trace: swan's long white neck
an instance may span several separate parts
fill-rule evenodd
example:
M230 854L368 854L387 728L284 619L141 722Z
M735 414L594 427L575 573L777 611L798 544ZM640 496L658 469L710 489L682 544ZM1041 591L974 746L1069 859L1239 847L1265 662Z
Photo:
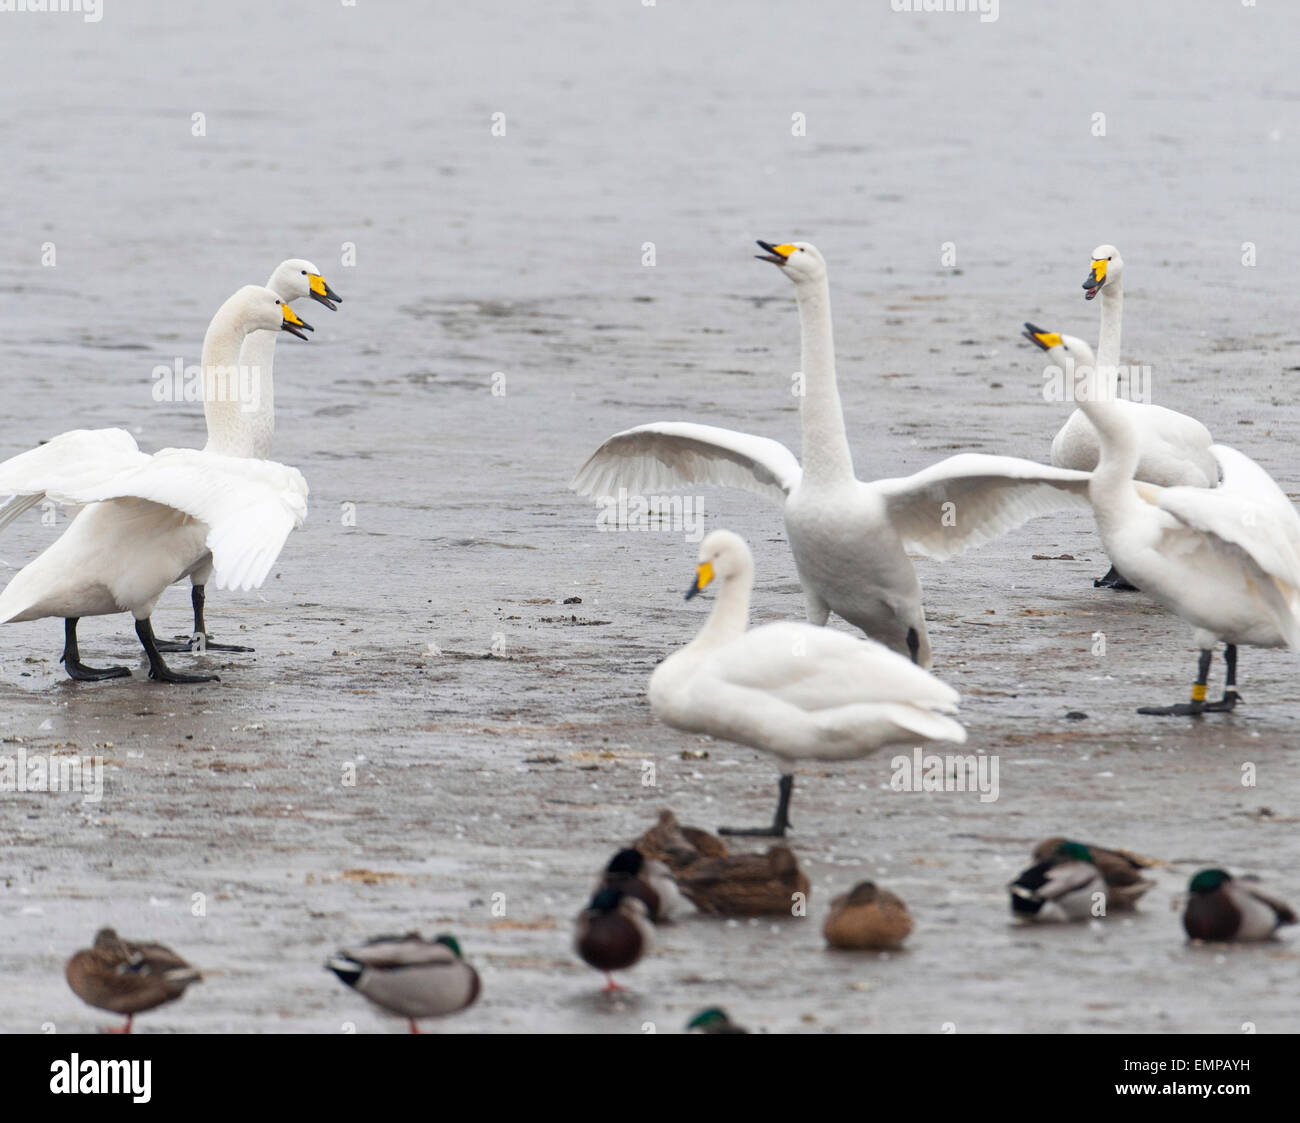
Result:
M799 284L796 290L801 326L801 358L805 392L801 405L802 451L803 481L829 485L854 479L854 471L836 381L833 334L828 281L823 277L820 281Z
M1089 484L1090 498L1097 509L1115 510L1130 502L1139 502L1131 486L1139 463L1140 451L1137 431L1116 401L1115 377L1113 371L1100 371L1101 364L1099 359L1095 365L1076 369L1075 387L1081 408L1099 435L1099 458ZM1067 360L1073 368L1073 360Z
M720 586L712 612L691 646L697 648L711 648L731 641L744 634L748 627L750 602L753 579L752 565L741 567L734 575L719 582Z
M263 459L269 458L272 448L275 415L273 365L279 331L261 329L246 335L234 362L240 367L239 378L246 391L244 399L232 409L231 403L215 400L210 387L214 380L209 375L207 358L203 358L205 395L204 408L208 431L206 450L226 455ZM273 283L274 275L266 286L285 299Z
M210 323L203 341L201 359L204 393L204 409L208 430L208 440L204 450L223 455L246 457L258 455L253 451L255 420L265 407L258 384L240 369L241 346L247 337L241 329L239 309L233 296L218 311Z
M1100 298L1101 303L1099 340L1097 354L1097 363L1103 370L1112 371L1118 367L1120 359L1123 300L1122 280L1114 280L1106 283L1101 289Z

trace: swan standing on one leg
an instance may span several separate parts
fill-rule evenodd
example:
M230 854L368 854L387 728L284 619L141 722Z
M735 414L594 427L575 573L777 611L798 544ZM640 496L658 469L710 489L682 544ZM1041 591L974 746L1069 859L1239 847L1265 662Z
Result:
M272 370L279 329L254 331L246 337L240 349L238 364L255 380L251 403L222 400L206 370L204 376L204 408L209 437L205 451L231 456L267 459L271 455L275 413ZM315 265L304 259L287 259L274 270L266 286L286 304L310 297L334 312L342 299L329 286ZM251 652L253 648L212 642L205 628L205 588L213 573L210 562L191 575L191 596L194 626L192 634L157 644L161 651L204 651Z
M823 626L832 612L926 669L932 661L919 583L906 551L913 549L942 559L981 544L1039 514L1085 500L1087 475L1010 457L967 453L952 457L910 476L866 483L856 480L837 389L827 270L821 254L808 243L776 245L760 242L766 260L778 265L795 285L801 324L804 392L800 405L804 464L777 441L716 427L684 422L657 422L621 432L606 440L578 472L571 485L580 495L607 496L621 487L637 493L707 484L739 487L769 496L784 504L786 529L806 599L808 621Z
M1138 432L1102 383L1090 348L1083 341L1026 325L1024 335L1082 382L1081 400L1100 440L1100 455L1088 489L1104 547L1116 566L1144 591L1195 627L1200 656L1190 702L1164 707L1143 707L1139 713L1189 715L1232 710L1239 700L1236 687L1237 645L1300 647L1300 516L1280 488L1258 464L1234 449L1217 444L1211 448L1223 480L1218 487L1161 487L1133 481L1140 448ZM1226 641L1227 680L1222 700L1205 702L1213 647Z
M217 676L174 673L161 657L149 617L163 590L210 560L218 588L248 589L262 585L289 534L306 516L307 485L298 470L265 460L244 459L198 450L165 449L152 456L139 451L130 434L120 429L71 431L0 465L0 494L87 505L50 547L13 577L0 595L0 624L57 616L65 618L65 668L74 680L93 680L130 675L127 667L89 668L80 662L75 629L80 617L130 611L136 618L136 631L150 661L150 678L177 683L212 681ZM272 292L259 286L245 286L224 303L214 317L203 340L203 367L235 366L243 339L252 331L276 327L304 338L302 320Z
M658 665L648 684L653 715L672 727L746 745L779 757L787 766L800 759L847 760L863 757L887 744L933 740L965 742L965 729L945 713L956 712L958 693L914 663L878 643L804 623L782 622L747 630L753 576L752 554L741 536L723 529L709 534L701 544L696 579L686 596L689 600L716 580L720 587L713 611L693 642ZM723 828L719 833L782 837L788 827L793 775L787 771L781 776L778 805L772 826L755 829Z
M1211 449L1213 439L1207 427L1188 415L1151 404L1120 399L1112 392L1111 397L1124 409L1137 434L1140 454L1135 479L1163 486L1215 487L1218 482L1218 466ZM1113 245L1102 245L1094 249L1088 275L1083 284L1086 301L1101 295L1100 329L1096 364L1113 389L1117 385L1120 359L1123 304L1123 258ZM1051 443L1051 462L1054 466L1090 472L1098 463L1099 443L1096 431L1083 409L1076 409ZM1112 565L1107 574L1093 582L1094 586L1125 590L1136 589Z

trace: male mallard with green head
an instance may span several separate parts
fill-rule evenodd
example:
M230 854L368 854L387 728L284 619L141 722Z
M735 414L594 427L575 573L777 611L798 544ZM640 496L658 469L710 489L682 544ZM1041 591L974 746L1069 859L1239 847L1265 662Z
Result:
M97 933L92 947L77 951L66 963L65 972L69 987L86 1003L97 1008L128 1016L124 1027L105 1031L115 1033L130 1033L135 1015L180 998L188 986L202 979L201 973L169 949L159 944L125 941L111 928L103 928Z
M1019 919L1029 921L1080 921L1096 915L1095 905L1106 900L1106 882L1087 847L1077 842L1063 841L1048 857L1022 872L1010 885L1012 914Z
M1109 910L1133 909L1138 900L1156 883L1142 875L1143 870L1157 864L1155 860L1138 855L1130 851L1109 849L1082 843L1089 852L1093 862L1102 873L1107 889L1107 905ZM1064 844L1070 840L1063 837L1052 837L1041 842L1032 850L1034 859L1040 862L1048 860Z
M481 990L480 978L476 970L464 960L459 943L453 936L444 934L431 941L414 932L403 936L380 936L358 947L342 949L326 962L326 967L343 982L381 1009L407 1019L411 1033L420 1033L417 1019L443 1017L467 1008L477 1000Z
M1205 941L1255 941L1271 938L1279 927L1296 923L1296 914L1288 905L1218 868L1200 870L1190 881L1188 898L1183 917L1183 924L1190 939Z
M822 931L831 947L843 949L896 949L912 931L913 922L905 903L893 893L878 887L871 881L862 881L849 892L833 899Z
M748 1030L733 1023L723 1009L718 1007L709 1007L697 1014L686 1024L687 1033L716 1034L747 1034Z
M653 924L669 923L683 904L681 896L666 866L656 859L648 859L637 849L628 848L619 850L607 865L598 888L615 888L642 901Z
M612 971L629 969L638 962L651 944L651 933L646 906L643 901L617 888L602 888L596 892L589 904L577 917L575 937L575 948L579 956L592 967L606 974L607 984L603 989L607 993L625 989L613 981Z

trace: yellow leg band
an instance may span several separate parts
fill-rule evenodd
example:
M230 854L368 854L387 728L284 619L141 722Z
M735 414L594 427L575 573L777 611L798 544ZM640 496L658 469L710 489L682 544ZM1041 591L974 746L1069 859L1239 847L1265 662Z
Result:
M1202 702L1206 700L1207 692L1207 686L1204 684L1194 684L1192 688L1191 700L1195 702Z

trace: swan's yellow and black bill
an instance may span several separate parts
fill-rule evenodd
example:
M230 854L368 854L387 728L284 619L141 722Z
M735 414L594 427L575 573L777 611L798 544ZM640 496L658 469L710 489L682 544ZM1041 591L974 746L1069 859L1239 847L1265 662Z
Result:
M283 320L282 321L281 330L286 331L303 340L308 339L304 331L314 331L313 327L298 316L287 303L281 302Z
M788 258L796 251L797 247L792 244L772 244L758 239L756 243L768 253L760 255L755 255L757 259L771 262L778 265L784 266Z
M1046 332L1027 322L1023 325L1026 329L1022 334L1029 340L1045 351L1062 344L1062 339L1060 333Z
M685 595L685 599L689 600L704 590L714 579L714 571L710 562L703 562L698 565L695 582Z
M308 274L311 299L316 300L331 310L337 310L337 303L341 303L342 298L332 290L323 277L317 274Z
M1090 300L1096 296L1105 282L1108 262L1104 259L1092 260L1089 274L1082 286L1085 291L1085 299Z

